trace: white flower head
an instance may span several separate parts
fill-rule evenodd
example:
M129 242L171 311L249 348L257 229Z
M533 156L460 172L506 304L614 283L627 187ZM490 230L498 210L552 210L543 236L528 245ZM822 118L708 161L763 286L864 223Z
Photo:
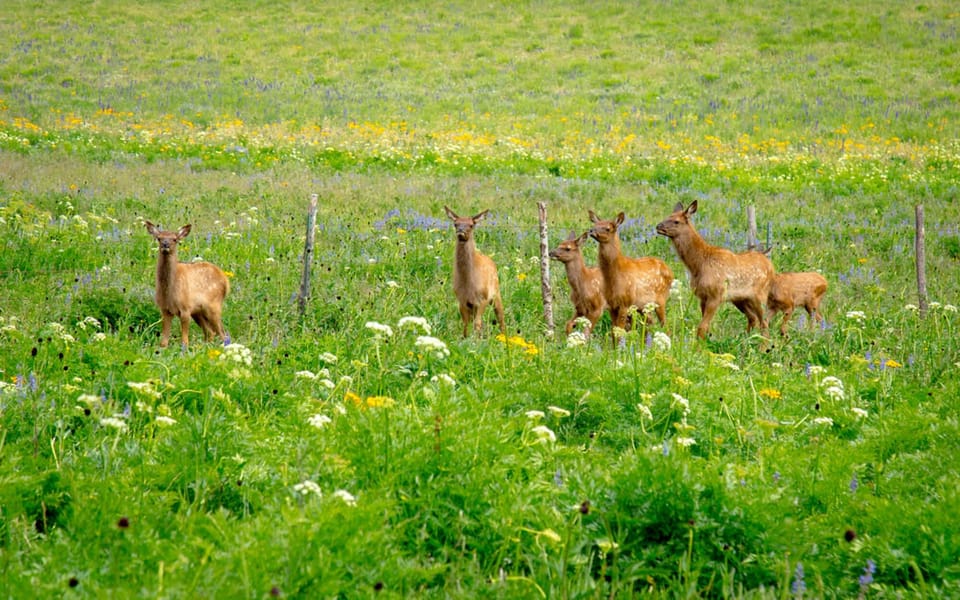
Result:
M373 332L376 339L388 338L393 336L393 329L388 325L369 320L365 325L365 327Z
M818 425L822 425L830 427L834 424L833 419L829 417L817 417L812 420L813 424Z
M555 417L560 418L570 416L570 411L561 407L551 405L547 407L548 411Z
M450 375L446 373L441 373L436 375L431 378L431 382L437 383L441 383L448 386L452 387L456 387L456 382L454 378Z
M305 497L312 494L322 498L322 490L318 484L310 480L306 480L294 485L293 488L294 492Z
M667 352L671 349L672 343L669 335L661 331L656 331L652 337L652 344L653 348L660 352Z
M566 346L569 348L583 346L587 343L587 339L584 333L578 330L574 330L567 336L566 341Z
M653 416L650 408L643 404L638 403L636 406L642 417L648 420L653 420Z
M415 346L428 354L430 354L439 359L443 359L449 356L450 352L446 344L441 340L437 338L429 336L418 336L415 342Z
M411 328L420 328L424 333L429 335L431 332L431 327L424 317L416 316L404 316L398 322L398 326L400 329Z
M690 410L689 401L679 394L675 393L671 393L674 400L673 404L681 407L684 415L688 414Z
M845 398L845 394L843 388L838 386L830 386L825 389L824 393L830 400L835 401L841 401Z
M849 320L856 322L857 324L861 324L865 322L866 318L866 315L863 311L855 310L853 311L848 311L845 316Z
M338 361L338 357L330 352L322 352L319 357L320 360L327 364L336 364Z
M544 425L540 425L532 428L532 432L540 443L551 443L556 441L556 436L553 431Z
M155 420L158 426L166 427L174 425L178 422L171 417L162 415L158 415Z
M820 385L825 388L828 387L838 387L843 389L843 385L842 381L838 378L834 376L828 376L821 379Z
M347 491L342 489L337 489L332 495L332 496L341 500L348 506L356 506L356 498L351 494Z
M324 427L332 422L331 418L323 414L315 414L308 418L308 423L312 426L318 429L323 429Z
M96 395L90 394L81 394L77 399L78 402L85 405L90 408L93 408L97 406L102 402L101 397Z
M316 380L318 375L308 370L302 370L294 373L295 378L299 379Z
M106 427L110 427L115 429L119 432L123 432L127 431L128 427L127 423L123 418L116 416L106 417L100 420L100 424Z
M694 438L686 437L676 437L675 440L677 444L683 447L689 447L696 444L696 440Z
M252 365L252 354L249 348L237 343L230 343L224 347L224 351L220 356L220 360L229 360L243 365L250 366Z
M545 417L545 412L538 410L529 410L525 412L525 416L529 419L533 420L537 420Z
M859 407L854 407L850 410L859 418L867 418L868 416L868 411Z

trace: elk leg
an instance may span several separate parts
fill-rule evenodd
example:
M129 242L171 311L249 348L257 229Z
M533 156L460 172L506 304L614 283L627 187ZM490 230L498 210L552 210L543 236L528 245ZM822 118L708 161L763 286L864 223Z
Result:
M171 327L172 319L173 315L168 313L162 313L162 328L160 344L161 347L167 347L169 342L169 338L171 333Z
M505 336L506 332L504 310L501 295L500 297L499 293L494 297L493 302L496 316L501 333Z
M468 337L469 333L469 325L473 318L472 311L471 307L466 304L461 304L459 308L463 324L463 336L464 338Z
M487 301L483 301L474 309L474 331L479 335L482 329L482 321L483 315L489 302Z
M701 299L702 318L700 323L697 328L697 337L701 339L706 339L706 335L709 330L710 325L722 301L719 297L715 300L711 299Z

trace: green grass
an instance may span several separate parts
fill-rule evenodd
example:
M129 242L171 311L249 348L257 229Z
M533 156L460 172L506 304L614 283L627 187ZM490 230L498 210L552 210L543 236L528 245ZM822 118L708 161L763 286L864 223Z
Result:
M958 507L958 235L957 10L947 3L712 4L329 4L310 8L263 3L125 4L7 3L0 19L0 593L8 597L614 597L797 597L801 578L808 597L951 597L960 594ZM656 348L641 330L613 349L605 316L594 339L579 347L548 331L541 304L536 202L547 203L552 244L588 226L587 208L605 217L625 210L624 251L664 258L684 284L667 305L669 348ZM745 248L746 206L754 206L778 271L819 270L829 280L825 328L791 327L790 339L748 337L740 313L722 308L705 343L693 336L700 315L674 251L652 228L675 204L699 201L695 224L711 243ZM194 224L179 252L216 263L232 277L223 315L233 345L204 344L195 325L189 350L158 348L159 314L153 303L156 244L141 225L144 218L169 228ZM478 247L498 262L509 337L497 340L489 315L481 338L464 340L450 280L454 243L442 206L464 213L492 209L476 232ZM312 297L303 316L297 310L307 198L320 194ZM930 312L918 315L913 257L914 205L925 205ZM403 316L423 317L450 354L437 357L415 343L424 330L399 326ZM557 324L571 311L561 265L551 265ZM394 335L379 340L369 323L390 325Z

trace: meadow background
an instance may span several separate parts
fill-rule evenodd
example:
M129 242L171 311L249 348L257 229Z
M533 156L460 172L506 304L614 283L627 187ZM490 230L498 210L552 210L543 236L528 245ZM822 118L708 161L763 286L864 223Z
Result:
M960 12L953 2L649 2L393 3L35 2L13 0L0 16L0 597L666 597L960 597L958 362L960 122ZM681 283L667 307L669 344L642 328L612 349L608 318L586 345L550 334L542 317L536 202L547 203L552 243L588 228L587 208L607 218L625 210L624 251L666 259ZM818 270L829 280L824 327L807 328L796 315L789 339L747 337L741 314L723 307L706 342L693 339L699 312L674 251L652 228L678 203L700 202L695 224L710 242L738 249L746 247L746 208L753 205L777 270ZM203 257L230 273L232 289L223 313L232 344L204 343L195 324L189 349L158 349L159 314L152 301L156 246L142 225L145 218L171 229L193 223L180 258ZM498 262L509 336L497 338L489 315L483 337L463 340L450 281L454 242L443 205L463 214L492 210L476 232L478 247ZM320 196L312 297L304 315L296 310L306 206L312 192ZM913 255L914 205L925 205L930 311L918 314ZM571 311L561 265L552 264L556 319L561 326Z

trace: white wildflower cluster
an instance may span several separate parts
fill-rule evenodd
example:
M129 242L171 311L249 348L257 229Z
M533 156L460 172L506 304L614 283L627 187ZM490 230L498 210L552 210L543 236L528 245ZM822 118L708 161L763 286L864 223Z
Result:
M101 397L93 394L81 394L77 399L78 404L84 408L93 410L100 406L102 401Z
M689 447L696 444L696 440L691 437L685 437L679 436L675 438L675 442L679 445L683 447Z
M681 408L683 417L685 418L689 415L690 411L689 401L679 394L675 393L672 393L673 400L672 407L678 406Z
M393 336L393 329L388 325L373 321L368 321L365 325L365 327L374 333L374 337L378 340L391 337Z
M158 415L155 420L156 424L162 427L168 427L176 424L178 422L171 417L163 415Z
M636 407L638 411L644 419L651 421L653 420L652 412L650 408L644 404L638 403Z
M672 343L669 335L661 331L656 331L652 337L652 347L657 351L666 353L671 349Z
M641 311L644 316L650 316L655 315L658 308L658 304L654 302L650 302L645 304Z
M681 299L683 292L683 286L682 282L678 279L674 279L671 284L670 293L669 291L670 297L677 299Z
M586 345L587 341L586 335L582 331L574 330L566 337L566 347L570 348L582 346Z
M311 480L306 480L293 486L293 491L303 497L314 495L318 497L322 497L322 490L318 484Z
M845 394L843 383L839 378L832 376L826 376L819 382L825 396L829 399L836 402L844 400Z
M448 386L452 387L456 387L456 381L450 374L446 373L441 373L430 378L432 383L441 383Z
M154 381L136 382L131 382L127 381L127 386L135 392L139 396L151 399L158 399L161 397L161 393L156 388Z
M240 344L232 343L225 346L223 352L220 356L220 360L232 361L241 364L248 366L252 366L252 353L248 348Z
M341 500L348 506L354 507L357 504L355 496L347 491L342 489L337 489L332 495L332 496Z
M834 423L833 419L829 417L823 416L813 418L812 423L816 425L820 425L828 427L832 427Z
M846 318L851 321L858 325L864 324L866 320L866 314L862 311L856 310L846 312Z
M525 415L528 419L536 421L545 417L545 414L542 410L529 410L525 412Z
M55 336L64 342L71 343L75 342L75 338L73 336L66 332L66 328L60 323L56 322L47 323L47 329Z
M552 415L557 418L561 418L570 416L570 411L561 407L551 405L546 408Z
M551 429L543 425L532 427L531 432L535 435L536 441L543 444L552 443L556 441L556 435Z
M449 356L450 352L446 344L440 339L434 337L423 335L425 336L418 336L415 342L415 346L424 352L433 356L438 359L443 359Z
M110 417L105 417L100 420L100 424L103 426L115 429L118 433L122 433L128 431L128 426L122 415L115 415Z
M430 325L424 317L414 316L404 316L398 322L398 327L401 329L413 329L420 328L425 334L429 335L432 330Z
M332 422L332 419L326 415L322 414L314 414L308 418L308 423L313 427L318 429L322 429Z
M98 330L101 326L100 322L95 318L91 316L87 316L82 320L77 322L76 326L82 330L85 330L89 326Z
M326 364L331 364L329 365L337 364L338 360L337 356L329 352L324 352L320 354L319 359Z

